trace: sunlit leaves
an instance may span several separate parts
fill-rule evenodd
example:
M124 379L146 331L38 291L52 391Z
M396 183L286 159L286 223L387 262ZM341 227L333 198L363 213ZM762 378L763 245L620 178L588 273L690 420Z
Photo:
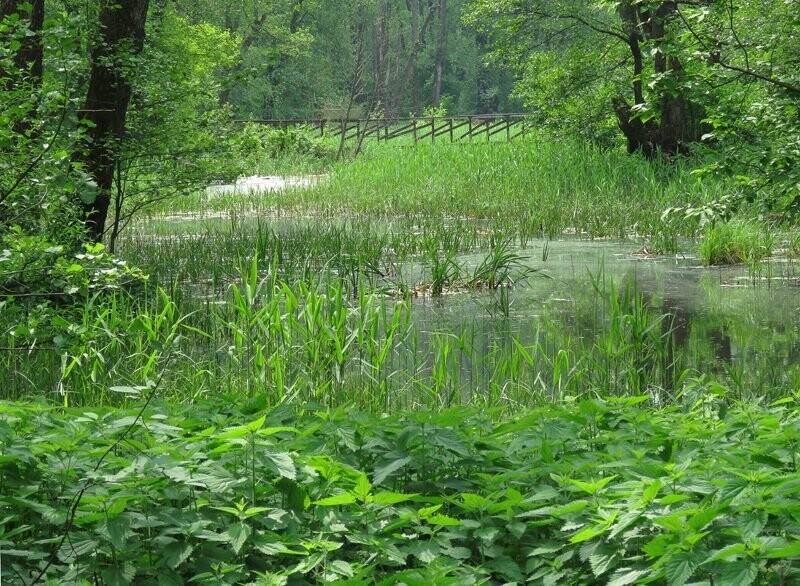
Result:
M315 582L368 574L376 581L413 574L421 580L479 577L492 581L636 584L655 580L678 585L713 576L714 584L763 584L800 554L793 489L799 483L790 460L771 462L782 469L779 481L761 467L759 454L787 448L798 423L781 404L772 411L732 408L720 426L706 426L702 411L647 411L647 407L589 401L572 411L555 406L519 416L524 425L488 423L467 413L428 414L376 417L352 413L299 416L262 411L256 417L233 410L224 416L212 416L219 405L202 404L147 413L130 433L129 443L95 473L89 473L109 438L136 418L134 413L89 412L70 417L15 405L4 406L0 420L0 447L15 446L16 459L0 459L0 477L16 496L0 496L0 537L8 562L24 574L58 540L70 499L87 473L94 481L78 503L75 525L53 571L63 571L68 563L88 573L95 570L111 583L132 580L151 581L164 572L173 580L210 580L215 576L235 576L238 582L296 572ZM370 472L375 461L388 460L399 447L424 459L426 467L403 466L403 476L386 475L379 481ZM535 440L546 430L561 429L560 456L546 463ZM353 421L358 420L359 441L337 446L335 453L317 453ZM683 438L675 447L675 463L665 464L659 453L645 446L660 446L672 438ZM56 446L68 446L72 457L68 466L50 467ZM726 458L685 457L702 445L712 454L727 450ZM755 483L765 503L781 498L768 515L756 506ZM32 495L28 487L34 478L50 490ZM455 492L446 485L451 477L461 477L463 488ZM447 428L444 442L431 442L430 433ZM66 432L85 439L70 444L63 440ZM610 475L608 449L618 455ZM620 443L641 454L626 457ZM206 427L211 418L223 431ZM279 465L294 476L280 476Z

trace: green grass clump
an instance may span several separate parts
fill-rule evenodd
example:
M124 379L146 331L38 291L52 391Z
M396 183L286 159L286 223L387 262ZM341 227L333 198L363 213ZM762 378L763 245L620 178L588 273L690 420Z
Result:
M800 580L796 444L800 429L794 398L773 407L733 404L706 388L697 388L684 407L660 411L640 406L646 396L608 402L589 400L526 411L499 423L487 412L465 409L377 416L347 410L327 411L314 404L268 410L259 399L222 396L187 407L165 405L155 399L142 409L115 411L98 407L67 411L0 402L0 541L3 547L2 582L134 583L293 584L501 583L624 584L640 583L789 584Z
M737 264L742 263L755 264L770 256L774 246L774 239L768 227L759 222L743 220L734 220L726 222L717 222L708 227L700 244L700 256L705 266L724 264Z

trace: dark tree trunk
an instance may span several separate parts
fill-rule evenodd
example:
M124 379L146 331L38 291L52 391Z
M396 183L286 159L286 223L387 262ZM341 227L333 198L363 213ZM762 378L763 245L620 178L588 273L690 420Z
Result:
M11 14L18 13L22 22L27 25L27 32L21 40L21 44L13 59L14 66L17 71L11 72L0 71L0 77L6 77L5 90L12 91L23 85L35 89L40 88L42 79L44 51L42 33L45 13L44 0L31 0L25 3L14 0L0 0L0 21ZM32 131L33 126L31 118L25 118L14 122L13 129L16 133L24 134ZM20 9L24 3L26 9Z
M385 115L391 117L398 114L400 103L405 94L407 86L410 79L412 87L412 109L415 114L419 114L419 99L417 81L417 58L420 51L424 46L425 37L431 23L436 7L432 6L428 12L420 28L417 15L412 10L412 44L404 66L400 70L400 56L401 50L398 50L398 71L393 81L393 89L390 93L390 102ZM410 4L415 4L416 0Z
M97 196L93 202L84 204L85 223L89 237L96 241L101 241L105 230L116 163L120 157L119 147L124 135L127 111L132 91L131 80L127 78L124 63L129 56L140 53L144 44L146 18L149 0L101 0L99 38L94 41L91 53L91 70L85 105L79 112L79 119L85 122L87 127L81 150L75 156L75 160L82 163L96 184Z
M420 105L418 81L417 54L418 47L417 40L420 37L419 32L419 15L420 13L418 0L407 0L407 5L411 12L411 37L414 41L413 51L411 57L411 69L410 73L411 81L411 92L412 90L411 101L412 113L417 116L420 111Z
M433 91L431 97L433 107L440 106L441 97L442 83L447 54L448 29L447 24L447 0L440 0L439 5L439 29L434 77Z
M619 126L626 138L629 153L640 151L650 159L660 154L667 156L687 151L687 144L700 139L700 111L684 95L664 94L658 102L660 117L652 117L643 122L634 109L646 106L642 84L642 75L644 70L642 44L651 43L654 49L653 68L655 74L679 77L684 69L676 57L668 55L665 40L667 23L675 16L678 6L677 1L664 1L646 11L642 9L642 4L629 0L620 4L618 10L627 39L633 62L633 88L634 103L632 107L622 96L615 97L612 102Z
M28 71L27 77L36 85L40 83L43 70L43 54L42 31L45 13L44 0L30 0L26 2L15 0L0 0L0 21L11 14L18 13L22 22L26 23L29 32L21 40L21 45L14 58L14 64L19 70ZM21 9L24 4L26 9ZM9 83L13 84L13 79Z
M388 91L388 81L390 73L389 52L389 7L386 2L380 1L378 8L378 16L373 31L373 102L378 108L384 108Z

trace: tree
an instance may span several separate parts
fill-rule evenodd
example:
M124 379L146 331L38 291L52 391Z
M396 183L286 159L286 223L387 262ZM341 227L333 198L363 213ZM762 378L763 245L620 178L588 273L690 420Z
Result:
M632 0L591 2L587 0L506 0L498 3L481 0L474 3L470 21L491 35L503 57L516 56L524 62L518 71L528 84L536 84L535 77L548 74L545 69L557 64L568 79L562 91L587 95L611 82L614 86L608 107L612 108L630 152L642 151L647 157L685 152L687 144L701 138L700 122L703 112L693 98L687 81L690 77L680 59L680 7L687 2L673 1ZM586 56L573 63L557 59L553 53L560 52L575 57L574 47L581 47Z
M150 0L128 0L120 4L113 0L100 0L99 24L97 36L92 45L90 60L90 77L85 102L77 116L86 128L74 158L94 180L96 191L93 197L83 198L86 226L90 238L99 242L104 236L115 173L121 156L121 144L124 137L127 114L132 92L132 81L136 56L140 54L144 44L146 18Z

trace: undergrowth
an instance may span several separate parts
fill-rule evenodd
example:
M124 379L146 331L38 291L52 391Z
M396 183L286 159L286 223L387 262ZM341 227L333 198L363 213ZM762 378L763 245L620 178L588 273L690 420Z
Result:
M766 585L795 584L800 578L800 506L797 502L799 421L793 397L771 406L731 403L719 389L698 384L678 408L654 410L646 397L545 406L499 422L491 411L455 410L380 416L345 410L328 411L312 404L269 410L259 398L221 397L187 407L154 401L143 412L96 407L63 411L34 405L0 403L0 548L3 584L63 583L254 584L484 584L521 583L585 585L665 584Z

